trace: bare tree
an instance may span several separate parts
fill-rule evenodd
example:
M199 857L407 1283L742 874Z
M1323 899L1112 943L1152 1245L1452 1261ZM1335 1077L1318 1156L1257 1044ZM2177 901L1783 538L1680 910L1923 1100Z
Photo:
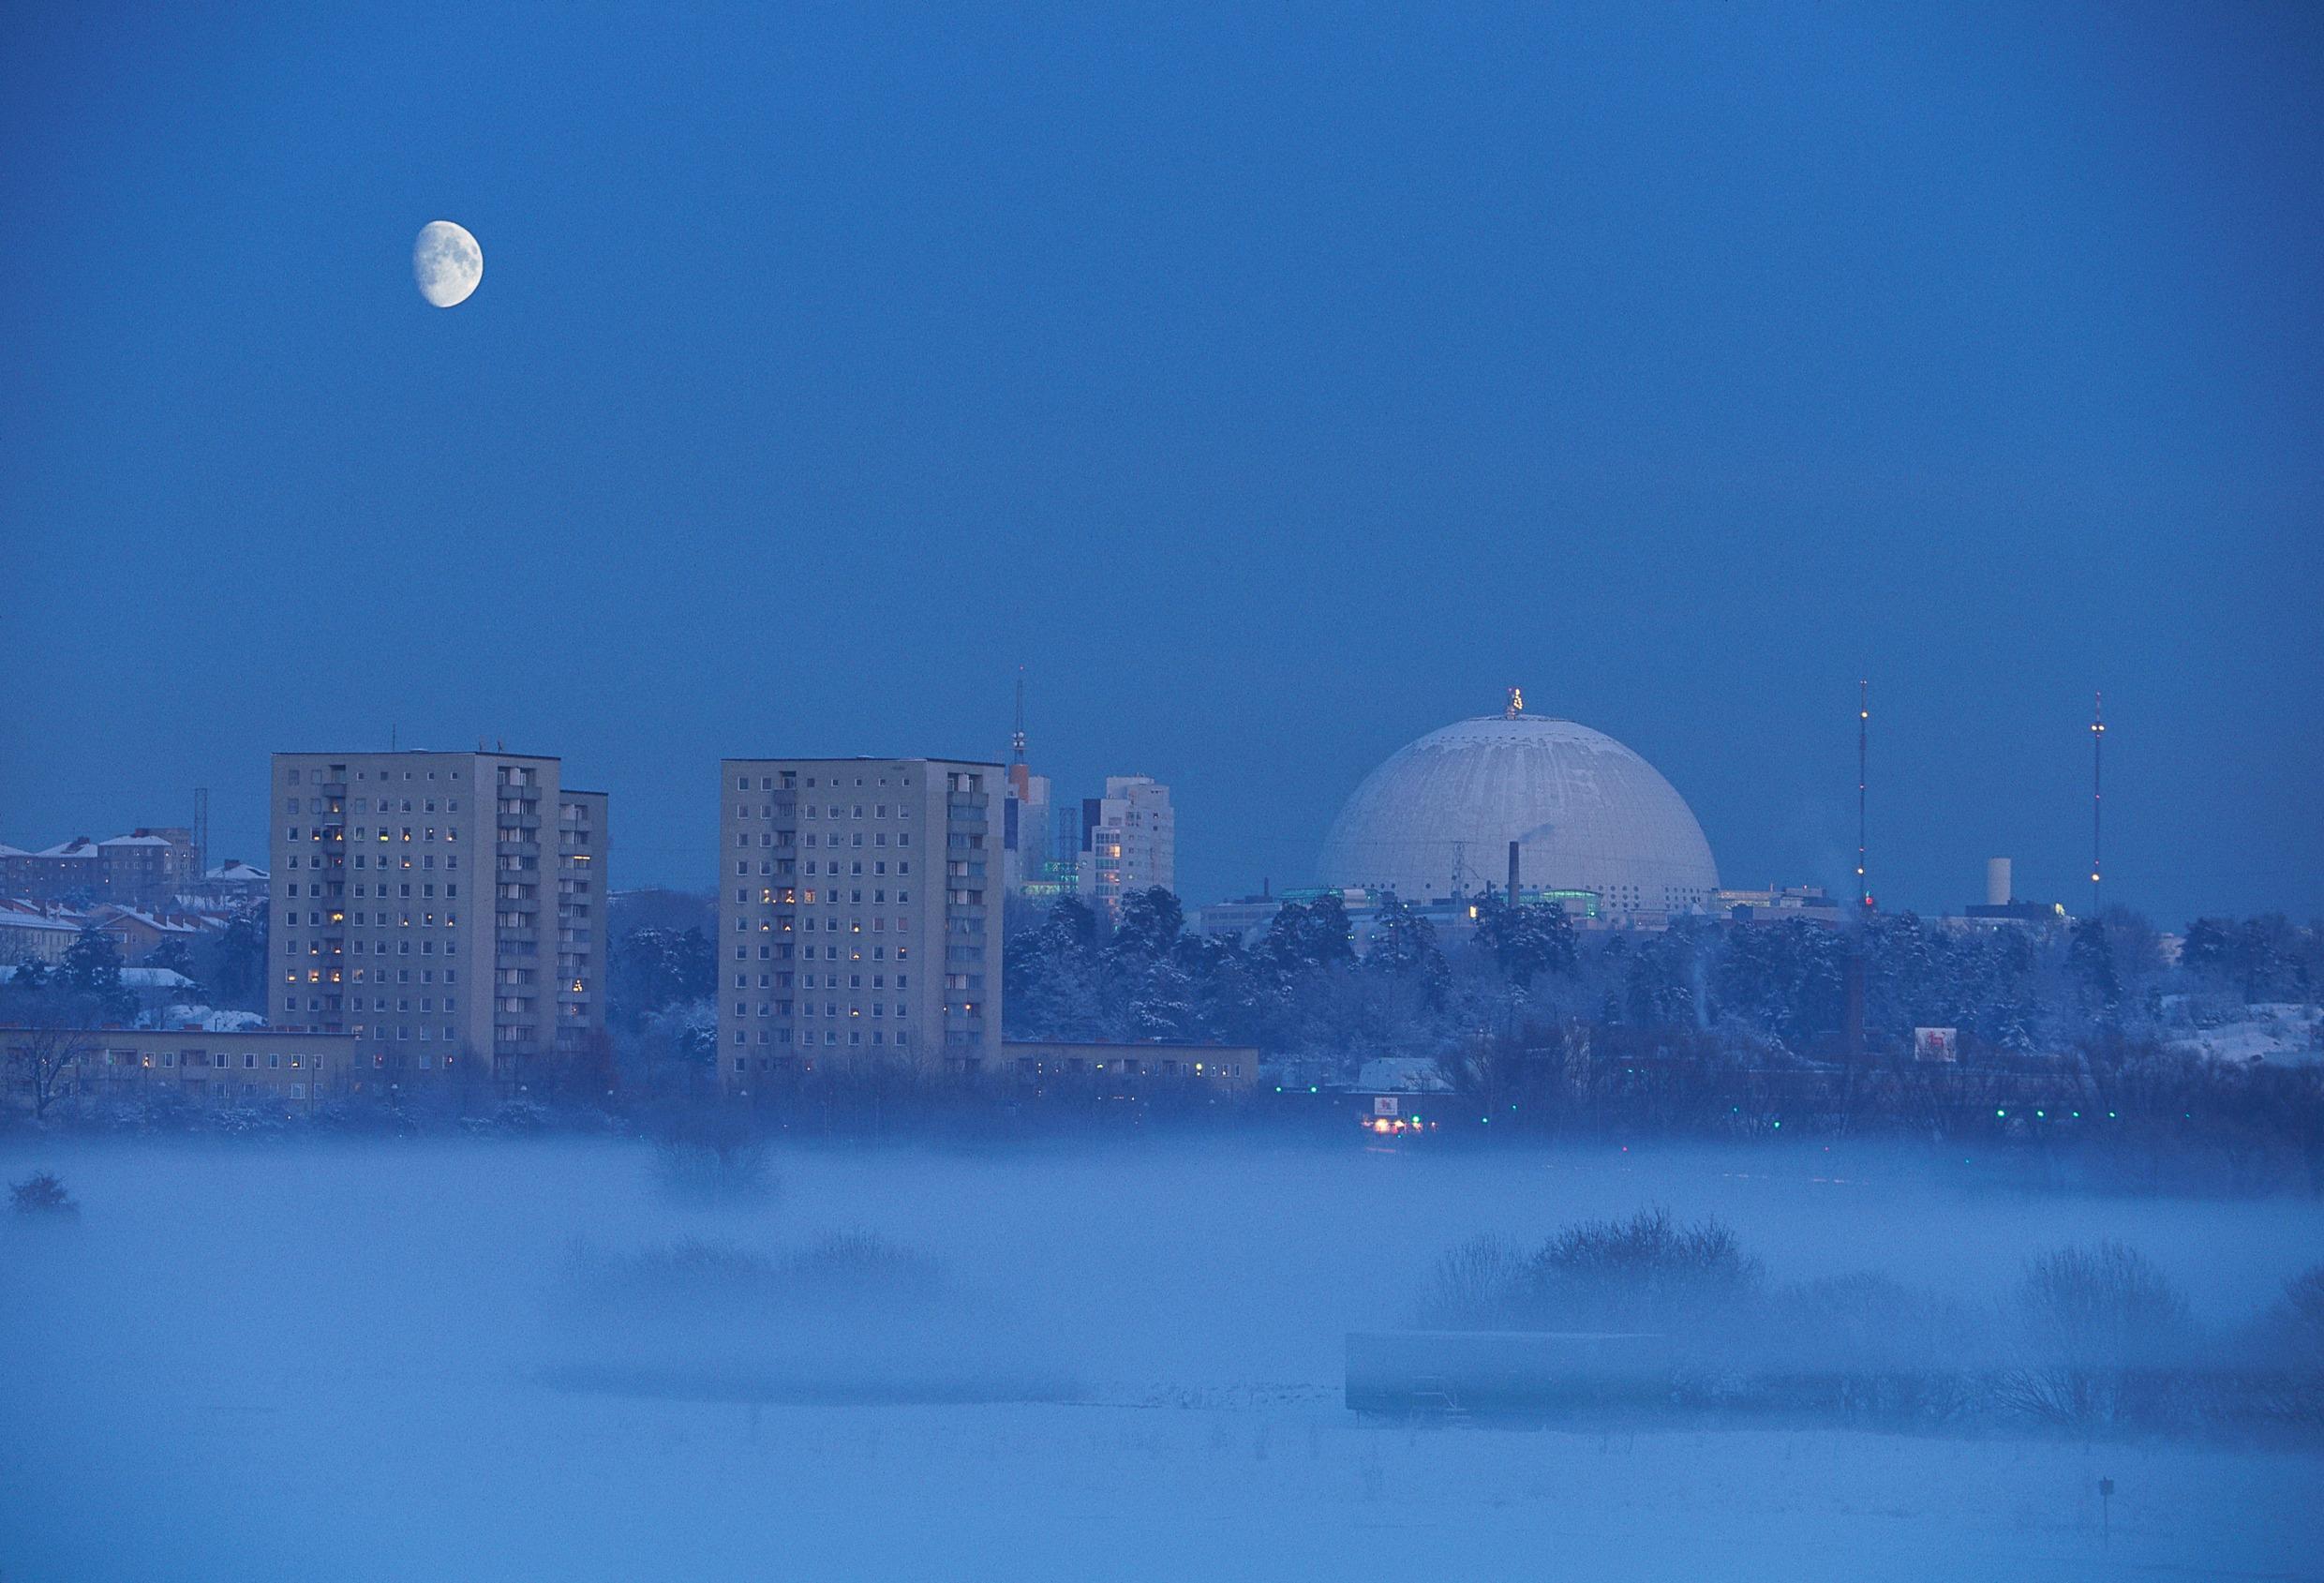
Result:
M4 1040L10 1088L22 1087L30 1091L35 1119L45 1119L46 1112L63 1093L77 1086L80 1063L97 1056L101 1048L100 1037L93 1030L42 1019L35 1023L0 1030L0 1040Z

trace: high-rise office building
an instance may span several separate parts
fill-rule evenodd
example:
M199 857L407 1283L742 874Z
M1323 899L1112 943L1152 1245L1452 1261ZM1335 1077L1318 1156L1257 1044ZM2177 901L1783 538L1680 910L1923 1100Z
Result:
M721 784L719 1068L725 1092L745 1097L778 1076L851 1061L903 1058L931 1070L973 1074L998 1061L1002 1033L1001 765L950 760L751 758L723 760Z
M460 1075L521 1084L546 1061L593 1053L604 1028L609 825L606 795L564 787L559 758L501 753L276 754L273 760L270 859L273 904L269 1014L274 1023L356 1035L359 1065L396 1082Z
M1103 797L1082 799L1079 890L1081 899L1109 922L1118 921L1122 896L1153 887L1175 889L1175 828L1168 786L1147 776L1108 777Z
M1029 885L1037 887L1050 878L1049 870L1054 859L1051 786L1048 777L1032 775L1021 763L1011 766L1006 781L1002 839L1004 887L1009 892L1023 892Z

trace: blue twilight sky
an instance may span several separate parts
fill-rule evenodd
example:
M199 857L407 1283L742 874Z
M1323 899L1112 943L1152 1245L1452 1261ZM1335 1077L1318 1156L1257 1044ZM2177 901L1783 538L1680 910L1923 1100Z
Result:
M1985 856L2014 855L2022 892L2083 899L2092 689L2108 698L2109 893L2174 924L2200 910L2323 912L2324 10L2310 5L1349 7L1001 9L112 6L14 7L0 56L0 839L23 846L188 817L194 786L212 788L216 856L261 851L270 749L509 742L615 796L617 883L710 883L721 754L1006 754L1015 667L1028 667L1035 764L1077 795L1106 772L1153 772L1176 787L1189 899L1307 880L1324 825L1362 774L1404 740L1500 703L1505 685L1635 746L1692 802L1729 884L1848 880L1857 677L1874 681L1874 873L1884 904L1934 909L1978 898ZM442 217L477 234L486 275L465 306L426 307L408 272L414 233Z

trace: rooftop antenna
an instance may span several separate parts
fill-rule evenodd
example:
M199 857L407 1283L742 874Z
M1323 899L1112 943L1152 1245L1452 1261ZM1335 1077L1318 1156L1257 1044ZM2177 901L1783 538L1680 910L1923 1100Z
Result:
M1859 720L1858 848L1856 869L1859 908L1868 916L1875 904L1867 880L1867 859L1866 818L1869 755L1869 679L1859 679Z
M2099 917L2101 909L2102 883L2102 765L2105 726L2103 720L2103 694L2101 690L2093 694L2093 718L2091 726L2093 749L2093 852L2091 880L2093 888L2092 917Z
M1014 726L1011 742L1013 763L1020 765L1025 762L1026 750L1025 700L1025 667L1020 664L1016 677Z
M1026 759L1027 737L1025 720L1025 666L1020 664L1016 679L1014 727L1011 739L1011 761L1008 772L1008 781L1020 801L1030 801L1030 773Z

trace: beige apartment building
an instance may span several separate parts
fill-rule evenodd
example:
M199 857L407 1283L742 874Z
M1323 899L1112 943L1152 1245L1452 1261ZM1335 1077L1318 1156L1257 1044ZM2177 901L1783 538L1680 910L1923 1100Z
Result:
M1004 773L999 764L926 759L729 759L721 764L719 1068L724 1092L744 1097L764 1082L827 1063L902 1058L931 1071L971 1075L999 1065L1002 1019L1001 798Z
M593 1052L603 1038L609 824L605 794L564 787L559 758L501 753L395 752L377 754L276 754L272 770L272 1023L352 1036L358 1065L398 1074L398 1082L481 1070L504 1084L521 1083L544 1062Z
M213 1107L265 1103L307 1110L363 1090L365 1076L350 1035L270 1029L217 1033L201 1030L36 1029L0 1025L0 1048L9 1094L26 1106L31 1102L32 1082L27 1068L38 1048L67 1060L54 1089L65 1099L147 1099L164 1097Z

